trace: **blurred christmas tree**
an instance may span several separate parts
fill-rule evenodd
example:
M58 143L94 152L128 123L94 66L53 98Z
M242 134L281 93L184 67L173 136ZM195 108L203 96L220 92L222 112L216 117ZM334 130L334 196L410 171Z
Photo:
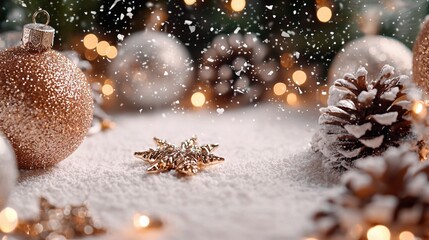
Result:
M314 60L318 56L326 56L327 51L334 53L346 41L356 36L355 13L358 9L359 4L352 1L348 3L333 3L316 1L312 3L306 3L299 0L288 1L226 0L217 1L199 0L171 1L141 1L137 3L127 1L105 0L102 5L103 11L98 14L100 24L106 34L111 34L113 39L118 34L126 35L150 27L147 22L156 21L151 18L157 17L160 23L164 20L164 24L158 29L172 34L177 37L189 47L195 57L199 58L203 49L207 47L216 35L237 32L245 33L250 32L255 33L278 53L286 51L297 51L314 55ZM322 7L333 15L323 22L317 19L317 11Z
M292 0L284 1L268 0L264 1L250 0L221 0L217 1L199 0L167 1L163 0L146 1L90 0L86 1L16 0L5 0L0 3L0 31L16 29L28 22L32 13L41 7L51 13L51 23L59 32L59 44L70 42L75 34L89 31L105 35L113 41L117 41L117 34L126 36L147 27L148 23L165 22L158 29L171 33L187 45L195 58L201 57L201 52L217 34L237 32L252 32L274 49L277 57L286 52L293 54L299 53L302 58L301 63L319 62L327 66L332 58L345 43L363 34L357 23L364 21L369 22L377 28L377 33L395 37L411 46L417 33L419 24L428 10L427 0L372 0L350 1L318 0L310 1Z
M105 10L99 16L104 32L112 36L113 41L118 34L126 36L135 32L146 28L159 30L170 33L176 37L188 47L197 66L203 62L202 54L216 36L221 34L242 33L253 32L270 48L269 55L282 65L278 75L279 81L283 81L298 93L312 92L318 87L325 77L331 60L346 42L361 35L356 22L361 3L353 1L345 1L337 2L326 0L309 1L294 0L284 1L268 0L264 1L252 0L222 0L218 1L198 0L168 1L145 1L134 4L124 1L107 0L103 4ZM292 81L292 74L298 70L304 70L307 80Z
M421 22L429 11L429 5L428 0L362 0L360 5L358 14L360 25L366 27L363 31L368 31L367 34L376 34L388 36L395 38L399 40L411 48L418 32Z
M101 1L93 0L80 1L74 0L5 0L0 2L0 32L20 28L31 20L31 14L40 7L51 13L51 25L59 31L56 43L60 49L68 49L80 44L85 34L94 33L100 39L108 41L112 45L121 44L122 40L133 33L147 29L153 29L169 33L180 40L190 51L196 67L201 66L203 54L216 36L223 34L252 32L271 49L270 56L279 62L280 68L277 81L285 83L279 87L293 89L297 93L314 92L324 84L331 61L346 43L363 35L378 34L394 37L411 47L424 17L428 12L429 6L428 0L343 0L311 0L307 1L297 0L267 0L263 1L253 0L160 0L144 1L105 0ZM108 63L101 61L96 71L101 73ZM88 60L99 59L97 53L89 59L82 48L81 52Z
M61 0L57 1L43 0L7 0L0 3L0 15L1 27L0 32L6 30L20 30L24 24L31 22L31 17L34 12L41 8L49 12L51 18L50 25L56 29L56 44L61 48L70 49L70 43L75 41L74 37L78 37L86 31L94 31L98 25L95 20L95 16L100 10L98 1L71 1ZM44 22L46 19L40 19L39 22Z

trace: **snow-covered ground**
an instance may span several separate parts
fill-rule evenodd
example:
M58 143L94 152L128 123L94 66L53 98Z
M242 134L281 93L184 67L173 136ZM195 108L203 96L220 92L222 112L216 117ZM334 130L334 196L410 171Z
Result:
M323 169L319 158L309 150L309 143L317 125L317 113L300 113L295 110L263 105L256 108L228 110L223 113L194 112L182 114L156 112L149 114L124 114L116 116L117 127L111 131L89 137L74 154L50 170L21 172L18 185L13 191L9 203L24 218L35 216L38 211L38 196L44 196L56 205L78 204L86 200L92 213L108 230L107 234L95 239L152 239L300 239L303 233L311 224L309 217L327 195L336 190L334 176ZM219 143L220 147L214 153L227 159L224 163L210 167L190 178L177 178L174 172L152 175L145 173L146 163L133 157L134 151L141 151L155 146L151 138L157 137L177 144L195 134L200 144ZM153 214L165 218L165 227L160 231L148 233L135 231L132 226L133 214L139 211Z

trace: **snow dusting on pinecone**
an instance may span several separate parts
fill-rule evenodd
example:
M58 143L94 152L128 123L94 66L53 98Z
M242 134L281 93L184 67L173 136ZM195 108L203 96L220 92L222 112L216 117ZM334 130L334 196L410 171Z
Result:
M390 148L381 156L365 158L357 161L355 170L351 170L343 176L342 182L344 186L341 193L327 200L320 210L313 215L314 227L311 236L319 240L328 239L332 240L339 239L343 240L352 239L366 239L368 230L376 226L381 225L388 228L393 239L397 239L402 232L407 231L412 233L418 239L429 239L429 161L419 163L418 154L407 147Z
M405 142L416 141L413 133L411 112L412 104L415 100L421 99L421 93L406 75L393 77L394 68L385 64L380 73L380 77L374 81L367 81L367 71L362 67L357 70L356 74L345 74L343 79L336 80L329 90L328 106L320 109L321 115L319 119L320 129L315 135L312 142L312 150L319 151L326 157L323 161L325 166L340 170L345 170L354 166L354 161L360 158L382 154L386 149L392 146L398 146Z

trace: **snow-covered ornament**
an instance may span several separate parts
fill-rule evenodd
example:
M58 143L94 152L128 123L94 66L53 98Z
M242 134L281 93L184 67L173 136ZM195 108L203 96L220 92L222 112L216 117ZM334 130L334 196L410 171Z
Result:
M420 100L421 94L408 77L404 75L393 77L394 71L393 66L385 65L382 69L379 77L370 83L367 79L368 72L362 67L357 70L356 75L345 73L344 78L336 80L329 90L328 106L320 109L321 115L319 119L320 129L313 138L312 146L315 151L319 151L326 157L323 161L325 166L343 171L353 166L355 160L366 156L379 155L391 146L397 146L405 142L416 142L417 139L413 131L412 122L412 106L415 101Z
M2 51L8 48L15 47L20 45L22 36L22 32L20 31L9 31L0 34L0 51Z
M429 81L428 77L429 71L429 40L428 36L429 32L429 16L427 16L421 26L420 32L415 42L413 49L413 79L416 84L424 90L426 94L429 94Z
M368 232L381 228L388 229L391 239L403 239L398 236L405 231L409 232L419 239L429 239L429 203L428 199L429 187L429 162L419 163L419 159L417 154L405 145L399 148L390 148L381 156L362 159L356 162L357 168L346 173L342 178L343 188L339 194L329 198L313 216L314 228L311 235L319 240L366 239Z
M87 74L92 70L92 66L90 62L80 57L79 53L73 50L69 50L67 51L63 51L60 53L69 59L80 69L86 74Z
M151 31L147 31L134 33L123 42L123 46L119 50L119 55L111 64L109 68L109 76L116 81L119 95L128 105L138 108L142 108L149 109L169 106L174 102L181 99L186 91L192 86L194 78L192 60L188 51L178 39L163 32Z
M69 156L80 144L84 139L92 120L92 113L93 103L89 86L85 76L79 68L63 55L51 49L53 43L55 29L48 25L49 21L49 14L43 10L39 10L33 16L33 23L25 25L22 38L23 44L17 47L8 49L0 53L0 129L10 141L14 149L19 168L31 169L36 168L45 168L53 165ZM46 24L36 23L37 14L44 14L47 18Z
M342 49L335 57L329 69L328 76L328 80L329 84L333 84L334 81L347 73L355 71L358 67L362 66L367 69L369 79L374 79L378 76L379 70L386 64L393 66L396 70L397 74L401 74L410 76L412 68L412 52L402 43L392 38L381 36L365 36L348 43Z
M4 208L8 199L10 193L12 189L16 182L18 173L17 166L13 149L6 138L0 134L0 180L1 178L0 185L0 211Z
M246 104L259 101L276 77L277 69L277 63L267 58L269 51L268 47L262 43L256 35L251 33L243 35L236 33L229 35L220 35L215 38L211 45L203 55L202 66L199 73L199 81L205 82L212 93L212 102L218 105L223 106Z

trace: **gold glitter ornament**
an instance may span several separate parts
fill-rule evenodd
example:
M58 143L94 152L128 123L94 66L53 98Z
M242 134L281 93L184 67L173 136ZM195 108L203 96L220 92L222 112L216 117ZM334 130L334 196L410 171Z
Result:
M0 52L0 129L9 139L15 151L19 169L43 168L51 166L66 158L78 147L86 135L92 120L92 113L93 103L89 86L82 71L63 55L51 49L55 30L47 25L49 21L49 14L42 9L33 15L33 24L24 25L23 38L23 45ZM48 19L46 24L35 23L35 19L38 13L44 13Z
M426 94L429 94L429 82L428 78L429 70L429 40L428 36L429 32L429 14L425 19L421 26L420 32L415 42L413 49L413 79L416 84L423 89Z

